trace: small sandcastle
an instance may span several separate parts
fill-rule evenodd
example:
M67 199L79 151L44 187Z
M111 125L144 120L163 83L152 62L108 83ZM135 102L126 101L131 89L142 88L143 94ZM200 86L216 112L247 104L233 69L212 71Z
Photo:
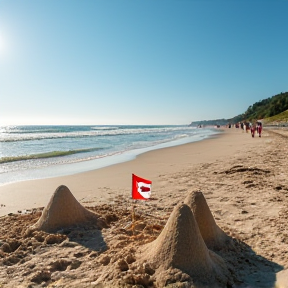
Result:
M188 282L202 285L219 283L221 287L226 286L230 275L223 259L207 248L204 242L190 207L185 204L178 204L174 209L161 233L157 239L143 247L139 257L141 262L150 263L157 271L155 274L157 284L163 287L167 284L167 279L172 282L178 281L182 282L184 278L188 276Z
M43 211L41 216L39 219L29 230L41 230L47 232L55 232L63 228L70 227L77 225L85 224L90 223L102 228L104 223L99 218L99 216L88 210L79 203L67 187L62 185L56 189L49 202L47 206Z
M199 228L203 239L207 247L212 250L220 250L223 248L232 247L232 242L228 235L217 225L211 212L204 196L202 192L198 191L194 191L185 198L184 203L188 205L191 209L194 215Z

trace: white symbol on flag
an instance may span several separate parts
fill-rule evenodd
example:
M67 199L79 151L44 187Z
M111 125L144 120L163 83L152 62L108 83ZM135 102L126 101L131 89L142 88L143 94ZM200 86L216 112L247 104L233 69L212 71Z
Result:
M142 182L136 182L137 184L137 190L141 196L145 198L145 199L149 199L151 195L151 184L149 184Z

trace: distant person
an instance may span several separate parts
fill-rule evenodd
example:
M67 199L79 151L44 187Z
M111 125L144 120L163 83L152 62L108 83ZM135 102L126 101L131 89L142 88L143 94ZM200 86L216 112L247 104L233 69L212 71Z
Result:
M245 123L246 129L246 133L248 133L250 129L249 124L250 123Z
M261 137L262 129L262 123L260 122L258 127L258 131L259 137Z
M243 127L244 132L247 132L246 122L245 124L244 122Z
M254 138L255 134L256 127L255 126L255 125L252 125L251 128L250 127L252 137Z

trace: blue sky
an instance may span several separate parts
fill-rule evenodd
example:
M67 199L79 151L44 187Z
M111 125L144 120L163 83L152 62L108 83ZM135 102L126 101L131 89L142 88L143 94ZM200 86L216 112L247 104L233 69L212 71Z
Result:
M252 104L258 101L288 90L288 0L201 0L144 0L82 0L0 0L0 125L37 124L188 124L192 121L232 117L242 113Z

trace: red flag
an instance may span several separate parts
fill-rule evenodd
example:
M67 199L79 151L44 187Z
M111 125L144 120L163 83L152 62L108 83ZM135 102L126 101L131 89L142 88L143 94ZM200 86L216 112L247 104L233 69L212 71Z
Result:
M152 181L141 178L133 174L132 175L132 199L145 200L149 199L151 196L151 189Z

